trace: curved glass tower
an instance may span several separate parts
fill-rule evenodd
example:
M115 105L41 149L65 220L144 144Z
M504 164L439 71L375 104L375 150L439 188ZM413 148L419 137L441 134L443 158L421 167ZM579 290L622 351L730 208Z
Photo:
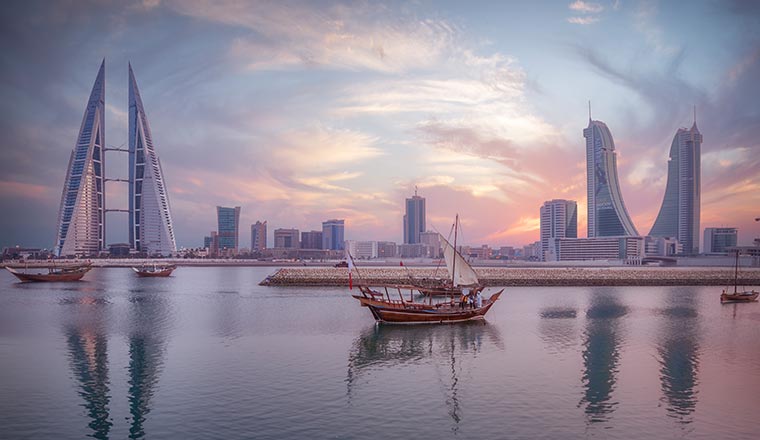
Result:
M74 149L71 154L63 189L57 224L57 233L54 252L57 256L80 255L93 255L104 249L105 233L104 163L105 129L105 60L103 60L92 89Z
M616 167L616 156L614 142L610 131L604 122L589 119L589 125L583 132L586 142L587 168L588 237L621 236L637 236L638 234L624 204L620 190Z
M150 130L132 68L130 64L129 69L129 178L130 182L129 193L129 239L131 248L149 255L168 255L177 251L169 201L160 161L154 147Z
M670 149L668 165L668 177L662 205L654 224L649 234L651 236L676 238L683 247L683 254L699 254L699 236L701 189L701 163L700 165L702 136L698 130L696 120L690 130L681 127L674 136Z

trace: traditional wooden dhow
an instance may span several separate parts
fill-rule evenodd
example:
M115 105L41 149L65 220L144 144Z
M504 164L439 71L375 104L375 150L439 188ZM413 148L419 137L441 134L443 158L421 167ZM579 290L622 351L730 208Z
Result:
M39 272L30 272L29 269L18 267L11 267L7 266L6 269L23 282L56 282L79 281L92 267L88 264L83 265L65 266L49 266L38 268Z
M157 265L149 265L138 267L140 268L134 267L132 268L138 277L166 277L170 276L172 272L176 269L177 265Z
M739 251L736 251L735 260L734 286L733 293L729 292L725 288L722 292L720 298L721 304L747 302L754 302L758 300L758 296L760 296L760 292L753 290L748 290L738 291L738 273Z

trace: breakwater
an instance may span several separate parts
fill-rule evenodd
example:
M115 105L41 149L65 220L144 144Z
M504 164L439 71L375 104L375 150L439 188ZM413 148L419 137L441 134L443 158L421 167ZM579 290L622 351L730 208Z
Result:
M615 268L475 268L481 283L488 286L660 286L683 285L725 286L734 284L734 268L674 268L652 267L617 267ZM269 286L348 286L348 272L346 268L304 267L294 268L289 267L279 269L259 284ZM352 273L354 283L371 284L409 284L412 279L435 278L446 278L447 274L444 269L414 267L376 268L360 267ZM738 275L738 285L760 286L760 268L742 268Z

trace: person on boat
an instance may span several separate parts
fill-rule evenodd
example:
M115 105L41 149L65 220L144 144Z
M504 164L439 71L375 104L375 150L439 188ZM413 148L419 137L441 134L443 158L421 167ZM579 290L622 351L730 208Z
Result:
M480 290L478 290L476 294L476 307L478 308L482 307L482 296Z
M462 295L460 303L460 306L463 310L469 303L469 293L470 295L469 289L462 289Z

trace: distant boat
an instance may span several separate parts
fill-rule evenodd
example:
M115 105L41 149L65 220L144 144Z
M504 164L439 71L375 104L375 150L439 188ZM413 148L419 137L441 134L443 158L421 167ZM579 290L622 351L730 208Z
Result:
M177 265L160 265L155 264L151 265L145 265L138 268L136 267L132 267L133 271L137 274L138 277L166 277L170 276L172 272L176 269Z
M444 254L451 279L447 283L436 286L404 285L393 284L374 286L370 286L360 280L357 284L362 295L353 295L363 306L368 307L377 322L407 324L432 323L449 323L482 320L488 311L499 298L503 289L485 299L481 298L480 294L484 287L479 283L475 272L456 249L456 233L458 222L458 215L455 224L454 247L441 237L444 247ZM421 302L414 302L414 291L422 293L427 298ZM433 295L448 295L448 300L433 302ZM409 289L409 301L405 300L401 289ZM397 292L399 299L394 299ZM395 294L391 300L391 292ZM463 300L469 298L469 303Z
M753 290L738 291L738 272L739 250L736 251L735 269L734 292L730 293L724 289L720 297L721 304L744 302L754 302L758 300L758 296L760 296L760 292Z
M28 272L29 269L18 267L10 267L6 266L6 269L23 282L56 282L79 281L91 268L91 264L84 264L80 265L58 266L46 266L38 268L48 272Z

